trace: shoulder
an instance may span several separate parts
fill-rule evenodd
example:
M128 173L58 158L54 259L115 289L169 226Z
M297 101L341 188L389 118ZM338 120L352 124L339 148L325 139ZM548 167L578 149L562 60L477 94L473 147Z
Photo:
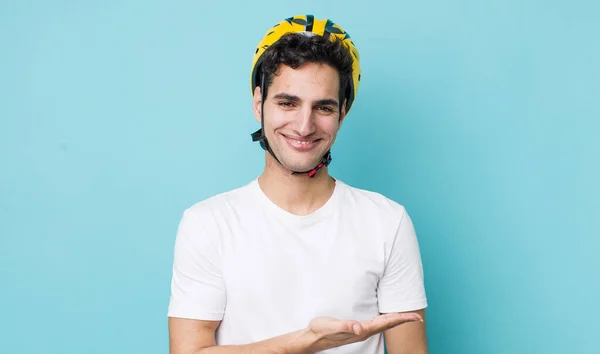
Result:
M372 216L377 216L398 221L401 220L406 212L406 208L398 202L378 192L370 190L358 188L341 182L342 189L344 190L343 197L343 207L349 207L355 212Z
M182 223L202 225L202 228L216 227L219 222L227 222L231 215L238 213L240 209L251 207L254 199L254 193L253 189L255 181L251 181L250 183L212 196L203 200L201 200L186 208L183 212Z
M185 212L192 214L201 214L216 210L248 203L253 199L253 189L255 182L254 180L247 184L212 196L203 200L197 202L186 209Z

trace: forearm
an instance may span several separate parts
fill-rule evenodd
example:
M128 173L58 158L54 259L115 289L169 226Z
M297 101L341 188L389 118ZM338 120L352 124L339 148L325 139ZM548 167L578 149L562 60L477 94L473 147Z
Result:
M424 309L416 311L424 321L420 322L409 323L386 331L384 333L387 351L388 354L428 354L428 344L425 320L426 316Z
M312 354L317 351L312 348L315 344L315 339L308 329L304 329L261 341L244 345L226 345L207 347L195 352L194 354Z

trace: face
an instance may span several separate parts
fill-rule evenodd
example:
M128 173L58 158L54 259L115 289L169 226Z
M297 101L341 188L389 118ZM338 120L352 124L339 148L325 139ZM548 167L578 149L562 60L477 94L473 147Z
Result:
M339 74L334 68L326 64L307 63L295 69L282 65L274 77L264 104L264 132L271 148L284 167L293 171L306 171L315 167L323 156L332 146L345 115L345 111L339 109ZM256 88L254 95L254 111L256 119L260 122L261 118L261 95L260 88Z

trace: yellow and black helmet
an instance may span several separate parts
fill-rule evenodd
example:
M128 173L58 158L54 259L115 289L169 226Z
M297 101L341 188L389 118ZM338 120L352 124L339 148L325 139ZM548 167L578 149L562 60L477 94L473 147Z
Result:
M277 41L286 33L302 33L309 32L314 34L323 36L332 40L336 38L340 39L349 49L353 61L352 68L352 81L346 106L346 113L348 112L356 96L360 80L361 73L359 59L359 53L351 39L349 34L336 24L329 19L318 20L312 15L300 15L285 19L268 30L263 38L258 45L255 52L252 64L251 75L251 95L260 80L257 70L260 66L261 58L266 49Z

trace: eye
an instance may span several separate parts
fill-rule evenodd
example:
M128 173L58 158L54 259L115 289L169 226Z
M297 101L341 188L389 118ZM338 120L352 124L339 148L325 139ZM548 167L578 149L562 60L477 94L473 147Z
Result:
M325 106L322 106L318 107L318 109L326 113L333 113L334 111L331 107Z
M282 101L278 103L279 106L284 107L293 107L293 103L288 101Z

